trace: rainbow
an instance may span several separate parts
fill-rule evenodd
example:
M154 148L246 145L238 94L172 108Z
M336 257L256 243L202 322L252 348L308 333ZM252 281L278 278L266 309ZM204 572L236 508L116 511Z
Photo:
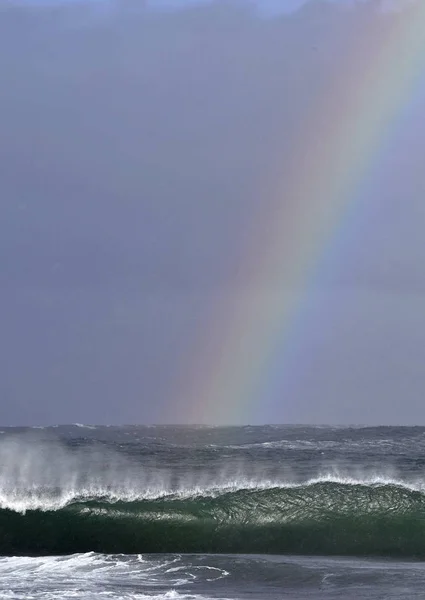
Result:
M382 15L383 27L379 39L358 38L350 51L344 74L335 80L333 86L317 104L317 110L310 115L298 138L298 146L293 151L293 161L275 198L258 224L241 256L250 273L249 285L229 298L228 294L215 301L209 321L197 339L190 358L190 365L182 378L183 384L178 392L179 405L186 407L182 414L189 422L221 424L260 422L265 413L264 392L267 388L271 365L275 363L277 350L283 366L294 340L292 331L294 321L302 318L303 305L320 270L320 266L350 216L361 186L388 144L425 67L425 0L418 0L403 11ZM271 287L263 284L271 278L275 284Z

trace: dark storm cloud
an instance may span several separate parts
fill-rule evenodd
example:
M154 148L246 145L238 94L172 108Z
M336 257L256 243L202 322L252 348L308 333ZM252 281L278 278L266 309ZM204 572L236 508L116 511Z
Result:
M240 254L259 218L276 194L277 183L285 178L291 152L304 117L338 71L344 74L344 48L371 24L369 8L363 6L350 13L331 4L311 3L294 15L264 21L244 5L221 2L171 13L144 12L141 2L123 2L119 10L93 11L88 4L45 8L18 6L0 1L0 139L1 373L2 423L77 421L117 422L165 420L175 374L193 336L202 326L214 295L250 282L236 277L243 260ZM384 191L381 209L363 213L364 244L354 244L343 265L331 265L325 280L330 288L377 289L379 293L421 293L424 285L420 191L422 187L421 157L425 140L411 127L413 160L403 163L406 145L391 159L401 166L397 174L393 169L377 183ZM293 415L295 420L310 420L308 407ZM283 421L287 412L277 410L269 419ZM332 420L324 403L323 418L315 414L314 420ZM386 347L385 335L372 342ZM361 350L355 344L351 350L356 357ZM394 318L403 314L391 305Z

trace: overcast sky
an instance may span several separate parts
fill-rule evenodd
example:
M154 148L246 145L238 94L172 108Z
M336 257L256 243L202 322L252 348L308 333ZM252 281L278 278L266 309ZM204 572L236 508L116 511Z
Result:
M321 3L296 0L264 1L254 14L245 2L157 1L155 6L175 10L142 10L153 1L123 0L119 9L74 2L47 8L37 2L0 1L0 424L113 423L153 423L185 420L184 398L176 392L183 372L190 372L195 336L205 330L216 298L226 307L226 295L253 293L241 251L257 214L276 202L276 183L285 176L295 142L305 120L333 76L347 77L347 49L361 42L366 27L378 36L384 16L374 9L383 3L365 0L354 10L348 1ZM291 382L279 381L279 355L273 358L265 410L247 418L252 422L425 424L425 102L420 85L404 113L389 145L363 189L353 219L340 232L339 251L325 261L317 288L311 290L302 332L290 363ZM273 275L258 278L265 290L275 287ZM245 267L248 281L234 275Z

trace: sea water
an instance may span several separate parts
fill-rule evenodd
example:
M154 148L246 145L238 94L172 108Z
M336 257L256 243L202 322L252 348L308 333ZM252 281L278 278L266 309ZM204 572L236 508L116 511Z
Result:
M2 428L0 438L0 598L27 599L231 599L332 599L425 598L425 428L307 427L264 426L260 427L101 427L74 425L44 428Z

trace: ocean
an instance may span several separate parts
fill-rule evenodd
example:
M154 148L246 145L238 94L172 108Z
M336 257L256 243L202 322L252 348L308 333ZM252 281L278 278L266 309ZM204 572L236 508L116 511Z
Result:
M0 599L32 600L168 599L172 600L237 599L265 600L290 599L425 599L425 427L317 427L295 426L197 427L151 426L98 427L77 425L41 428L1 428L0 437Z

